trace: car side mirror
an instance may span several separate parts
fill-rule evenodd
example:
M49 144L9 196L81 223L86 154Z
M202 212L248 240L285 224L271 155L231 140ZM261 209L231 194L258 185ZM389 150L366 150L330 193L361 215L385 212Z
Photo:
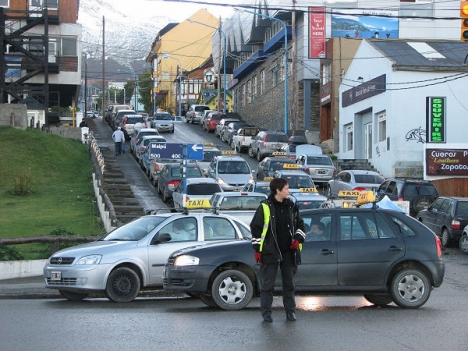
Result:
M171 235L168 233L160 233L153 239L152 244L157 244L171 241L172 239Z

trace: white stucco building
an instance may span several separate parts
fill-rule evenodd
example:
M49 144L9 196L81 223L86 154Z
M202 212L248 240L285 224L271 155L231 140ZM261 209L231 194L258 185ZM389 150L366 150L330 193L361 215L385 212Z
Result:
M466 127L468 120L468 106L466 102L466 88L468 84L468 66L464 63L468 54L468 43L459 41L433 40L391 40L367 39L362 41L339 89L340 102L339 145L339 158L350 159L367 159L384 177L412 177L428 179L437 178L427 173L425 166L425 148L468 150L468 141L466 135ZM438 117L435 125L433 118L434 114ZM444 176L450 176L450 172L442 172Z

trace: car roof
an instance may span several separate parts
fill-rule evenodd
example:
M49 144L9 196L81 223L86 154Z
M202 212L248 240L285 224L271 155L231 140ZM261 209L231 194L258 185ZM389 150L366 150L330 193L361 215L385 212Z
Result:
M213 195L213 196L217 195L221 195L225 197L244 196L246 197L251 196L258 196L265 197L265 194L260 192L255 192L237 191L230 191L228 192L218 192L214 194Z
M308 201L312 200L317 201L326 201L328 198L325 196L321 195L317 192L318 193L300 192L294 192L289 195L297 200L302 201Z
M248 162L245 159L240 156L229 156L217 155L219 156L214 156L220 161L241 161Z
M278 170L274 172L277 173L284 175L294 175L307 176L309 175L305 172L301 170L281 169L283 170Z
M381 175L377 172L369 170L345 170L338 173L344 173L346 172L354 174L366 174L379 175L379 176Z

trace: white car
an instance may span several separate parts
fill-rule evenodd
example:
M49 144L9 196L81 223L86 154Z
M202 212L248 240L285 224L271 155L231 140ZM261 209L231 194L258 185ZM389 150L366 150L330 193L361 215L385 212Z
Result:
M328 182L327 189L327 197L332 198L337 197L340 190L354 190L359 191L368 190L377 191L378 187L386 180L378 173L373 171L365 170L346 170L337 174L333 179Z
M247 162L241 156L222 156L215 156L208 167L207 176L214 179L220 184L224 191L240 191L244 186L252 177L252 172Z
M152 128L142 128L138 129L138 128L134 130L134 134L131 139L130 142L130 152L134 154L136 145L140 140L143 136L150 135L159 135L159 133L156 129Z
M57 289L61 295L69 300L81 300L96 292L102 292L113 302L130 302L134 300L142 289L158 287L163 288L162 272L169 255L176 250L206 241L232 240L250 237L250 228L237 219L226 215L217 215L213 213L190 212L189 214L176 214L168 213L144 216L115 229L96 241L67 248L54 253L47 261L43 270L46 288ZM230 236L215 236L216 228L221 226L229 228Z
M185 195L186 197L186 201L190 200L199 199L210 199L212 195L218 192L222 192L223 190L218 182L211 178L207 178L204 177L200 178L186 178L186 191ZM184 207L183 202L184 192L183 181L177 185L172 193L173 202L176 210L182 210Z

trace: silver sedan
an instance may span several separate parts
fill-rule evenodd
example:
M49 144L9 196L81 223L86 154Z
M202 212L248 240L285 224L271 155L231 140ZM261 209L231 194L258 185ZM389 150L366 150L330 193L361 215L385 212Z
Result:
M57 252L48 259L43 271L46 288L58 289L62 296L70 300L81 300L96 292L104 293L113 302L132 302L143 288L163 287L162 275L164 266L170 254L179 249L204 242L222 240L237 240L251 236L249 227L231 216L208 213L169 214L161 214L144 216L115 229L96 241L67 248ZM229 227L231 235L222 237L216 236L216 230L221 227Z

